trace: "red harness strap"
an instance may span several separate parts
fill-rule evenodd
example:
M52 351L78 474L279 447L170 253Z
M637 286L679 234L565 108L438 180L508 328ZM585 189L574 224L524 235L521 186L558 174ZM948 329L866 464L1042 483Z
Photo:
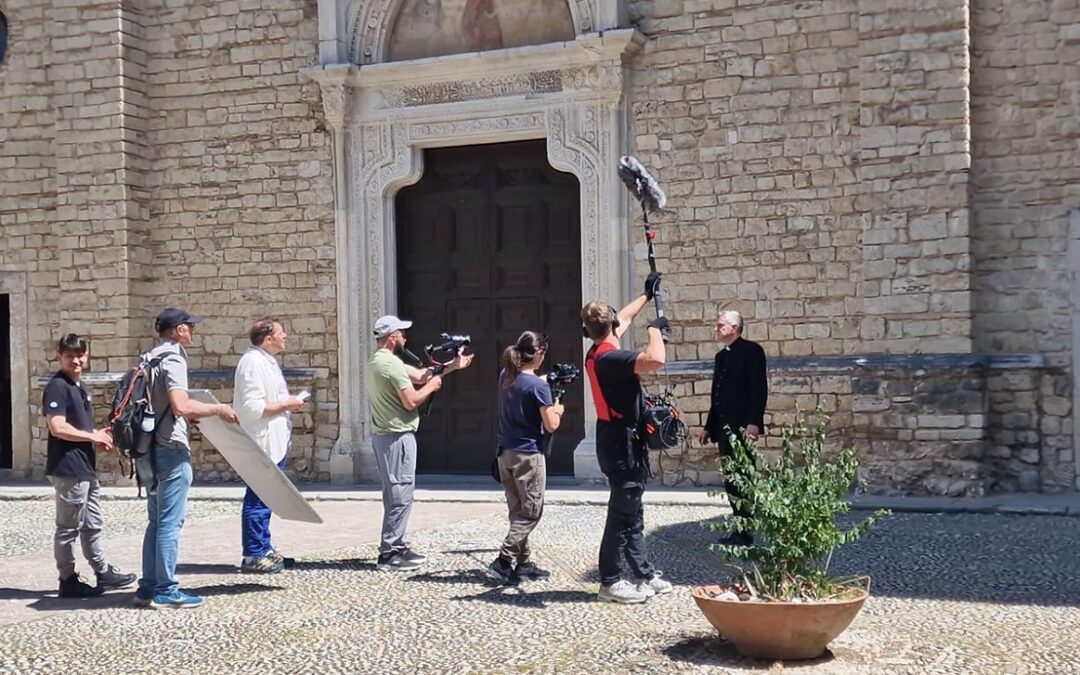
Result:
M605 342L590 348L586 355L585 364L592 392L598 420L606 422L621 419L623 416L608 405L602 391L596 372L596 361L602 354L617 349L614 345Z

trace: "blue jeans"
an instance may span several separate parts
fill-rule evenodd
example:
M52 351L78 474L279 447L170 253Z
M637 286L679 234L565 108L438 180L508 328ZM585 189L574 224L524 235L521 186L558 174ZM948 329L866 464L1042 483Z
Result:
M271 510L256 494L249 486L245 493L242 509L242 542L243 556L254 558L265 556L272 551L270 528ZM279 468L284 469L287 458L283 458L278 464Z
M143 596L168 595L178 590L179 584L175 575L178 554L180 533L186 516L187 498L193 476L189 449L181 446L156 446L152 452L138 460L137 469L147 490L148 525L144 536L142 554L142 577L139 581L138 593ZM156 473L151 468L151 456L155 459L154 466Z

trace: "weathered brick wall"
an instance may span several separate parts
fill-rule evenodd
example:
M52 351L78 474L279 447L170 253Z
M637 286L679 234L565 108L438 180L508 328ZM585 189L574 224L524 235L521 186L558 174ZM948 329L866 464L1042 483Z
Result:
M789 416L795 400L836 396L873 485L947 494L975 494L987 489L1060 489L1075 481L1068 346L1071 331L1067 276L1067 204L1076 202L1075 103L1077 82L1077 2L1020 3L912 0L827 0L820 2L670 0L631 3L631 20L651 38L635 63L631 110L635 149L667 190L673 215L660 226L658 251L677 328L669 359L710 358L715 350L710 323L716 307L737 308L752 322L749 334L773 357L890 353L1036 352L1042 366L1004 372L950 370L845 377L845 386L819 373L773 376L773 416ZM706 406L707 384L682 400L692 416ZM712 466L695 447L688 462L708 481Z
M1045 352L1049 366L1046 371L991 379L991 457L999 486L1008 489L1080 487L1074 452L1072 326L1069 278L1077 273L1069 264L1069 210L1080 206L1080 153L1076 152L1080 128L1080 4L1074 1L1017 3L1000 0L980 0L972 5L972 109L974 148L971 180L974 205L975 348L983 352Z
M711 322L717 305L737 309L761 326L753 337L777 355L838 354L860 344L860 319L850 305L859 296L862 263L858 242L863 222L856 205L859 189L855 163L858 149L858 27L853 2L773 3L737 9L734 2L697 2L633 3L632 14L650 39L635 63L630 107L636 152L667 190L673 215L661 222L657 248L678 322L672 357L684 360L708 356L713 351Z
M56 197L56 155L53 145L57 115L53 100L53 86L47 73L51 60L53 27L47 14L48 5L34 0L0 0L0 10L8 17L9 31L7 55L0 67L0 240L0 271L25 274L32 320L28 332L32 373L45 367L48 343L59 324L60 298L57 281L63 254L57 250L55 219Z
M248 346L247 331L254 319L269 314L282 318L290 338L282 361L284 368L313 368L325 386L312 419L315 453L301 472L305 478L329 480L329 450L336 436L336 389L329 378L337 366L332 174L328 134L322 124L318 87L301 77L299 70L316 62L317 36L316 0L195 3L179 0L153 0L146 3L146 92L153 114L147 123L146 144L152 151L149 191L151 237L161 281L153 306L177 303L204 317L190 353L192 369L231 369ZM208 459L195 461L200 476L211 478L224 470ZM153 325L149 316L144 331Z
M1072 488L1077 482L1072 431L1072 377L1068 369L1058 366L1048 366L1044 368L994 374L987 378L988 416L988 438L987 463L991 473L990 489L996 491L1057 491Z
M762 328L752 337L780 356L841 354L865 351L967 351L970 347L970 296L966 172L968 164L966 4L921 0L894 3L845 1L745 3L690 1L632 4L637 23L651 38L635 62L631 109L635 148L669 193L673 216L662 226L658 249L668 275L668 289L679 320L674 358L695 358L713 349L710 321L717 305L738 309Z
M92 371L123 371L152 341L153 316L166 304L179 304L204 317L190 352L192 369L231 369L247 346L246 331L254 319L269 313L283 318L290 335L285 368L312 368L324 391L310 421L314 437L303 474L307 479L329 479L328 454L336 435L336 388L329 379L336 364L335 286L332 187L328 136L321 122L318 87L301 79L298 70L315 62L317 43L316 1L192 3L169 0L75 5L58 1L43 3L8 2L3 6L12 27L9 58L0 68L0 196L0 224L5 232L0 269L28 273L32 375L52 370L56 336L71 330L91 337ZM43 467L45 449L38 428L32 450L32 466ZM211 459L195 461L199 475L219 473ZM31 416L39 416L40 390L32 389Z
M1055 429L1059 416L1069 409L1060 387L1060 371L1033 363L1031 357L915 356L851 358L780 358L770 361L766 436L761 444L766 456L773 456L780 446L781 426L793 424L797 410L813 413L819 407L830 416L830 448L854 447L860 460L860 478L872 492L974 496L992 492L1068 488L1073 470L1071 448L1054 448L1042 429ZM694 440L687 448L654 454L654 469L666 485L718 483L715 446L703 447ZM693 438L702 427L707 413L711 362L671 366L679 405ZM649 390L663 390L663 376L649 378ZM1027 412L1049 410L1049 415Z

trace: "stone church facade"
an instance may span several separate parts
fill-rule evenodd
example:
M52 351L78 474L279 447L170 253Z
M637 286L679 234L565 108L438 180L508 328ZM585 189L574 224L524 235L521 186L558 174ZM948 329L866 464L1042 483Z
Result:
M1076 0L221 0L117 0L93 4L58 0L0 0L0 55L0 321L6 321L7 467L15 476L40 476L45 466L40 379L54 367L53 346L60 333L79 332L91 338L90 386L101 409L117 377L151 341L152 316L165 304L179 304L204 317L191 352L194 383L230 400L232 369L246 345L247 326L265 313L282 317L291 336L284 363L291 386L313 391L312 405L298 418L289 470L299 479L350 483L375 477L363 377L374 317L394 311L415 316L417 346L444 330L471 334L489 362L435 403L428 424L429 471L484 472L496 355L515 329L547 328L567 359L580 359L581 345L569 310L593 298L623 303L637 293L646 268L637 210L613 171L619 155L633 153L653 172L669 195L668 212L657 219L657 254L673 324L668 373L690 427L698 427L707 405L715 311L737 308L770 358L769 424L790 422L797 408L829 411L837 439L859 449L865 479L874 490L971 496L992 491L1078 489L1075 354L1080 347L1080 9ZM572 396L577 413L559 453L563 473L596 479L590 394L579 382ZM715 452L696 446L654 457L666 484L716 484ZM195 465L203 479L229 479L229 468L211 447L196 440ZM124 480L113 457L102 461L108 480Z

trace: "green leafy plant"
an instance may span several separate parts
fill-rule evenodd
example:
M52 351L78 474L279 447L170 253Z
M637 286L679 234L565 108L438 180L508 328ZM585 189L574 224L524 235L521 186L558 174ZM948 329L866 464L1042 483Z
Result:
M849 512L852 504L845 498L856 482L858 462L852 449L844 449L831 456L823 456L829 418L820 408L816 412L817 424L809 427L804 412L798 410L794 424L782 428L782 449L778 460L757 462L757 443L734 433L729 434L733 456L719 458L724 478L746 497L729 496L734 505L750 514L704 524L707 529L728 534L742 533L755 535L754 546L714 544L709 547L734 562L742 570L747 594L775 601L821 600L847 596L858 586L869 583L867 578L834 578L827 574L832 555L837 547L857 540L878 520L891 512L878 510L862 521L846 529L837 524L837 516Z

